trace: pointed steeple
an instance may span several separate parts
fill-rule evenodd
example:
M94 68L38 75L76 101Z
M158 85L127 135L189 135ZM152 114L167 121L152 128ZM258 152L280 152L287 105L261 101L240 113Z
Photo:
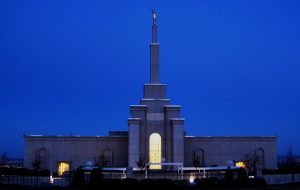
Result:
M152 9L153 22L152 27L152 41L150 44L150 83L158 84L159 82L159 44L157 41L157 25L156 23L157 15L156 11Z

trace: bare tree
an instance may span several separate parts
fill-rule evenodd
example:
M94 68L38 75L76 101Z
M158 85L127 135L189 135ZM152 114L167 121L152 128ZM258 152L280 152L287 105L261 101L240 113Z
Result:
M5 152L1 155L0 162L0 167L4 166L7 162L7 152Z
M36 173L36 185L37 187L39 183L39 179L38 175L39 175L38 173L41 169L41 161L38 154L38 151L36 151L35 154L35 159L32 163L32 167Z
M294 157L293 152L292 145L291 145L288 150L287 153L286 159L285 161L285 165L288 167L292 167L296 165L295 155Z
M248 154L244 154L242 158L242 160L246 165L246 171L249 176L249 173L255 174L257 169L258 160L256 156L254 155Z
M195 156L193 160L193 165L196 169L200 167L201 167L201 165L200 161L199 156Z
M39 157L37 150L35 154L35 159L32 163L32 168L36 171L40 171L41 169L41 161Z
M139 159L136 163L138 167L140 170L144 170L146 166L146 162L145 162L143 154L142 153L139 157Z
M104 155L100 155L96 157L95 155L94 160L94 165L99 168L101 169L107 165L108 161L106 159L105 161L105 156Z

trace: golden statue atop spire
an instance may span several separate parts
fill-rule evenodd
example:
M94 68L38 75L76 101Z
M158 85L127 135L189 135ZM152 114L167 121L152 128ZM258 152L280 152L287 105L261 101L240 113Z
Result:
M152 10L153 20L153 24L156 24L157 13L154 9L150 9Z

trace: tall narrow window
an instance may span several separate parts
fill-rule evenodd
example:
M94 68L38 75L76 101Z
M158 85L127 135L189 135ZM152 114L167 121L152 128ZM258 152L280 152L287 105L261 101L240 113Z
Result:
M152 163L161 163L161 157L162 159L161 153L162 155L161 146L162 148L161 141L161 137L158 133L154 133L150 135L149 142L149 162ZM161 169L161 165L150 165L150 169Z
M106 163L106 165L104 166L108 167L112 167L113 165L113 151L110 149L105 149L103 152L104 159Z
M196 161L197 165L200 167L204 167L204 150L200 148L201 149L196 150L194 154L194 161Z
M48 161L47 156L47 150L45 148L41 148L40 150L39 148L38 155L38 159L41 163L41 169L47 169L47 165Z
M58 162L58 175L61 176L62 176L64 172L70 171L70 163L68 162Z
M264 150L262 148L258 148L257 150L256 148L254 155L255 153L255 157L257 160L257 164L263 168L264 168L265 163L264 158Z

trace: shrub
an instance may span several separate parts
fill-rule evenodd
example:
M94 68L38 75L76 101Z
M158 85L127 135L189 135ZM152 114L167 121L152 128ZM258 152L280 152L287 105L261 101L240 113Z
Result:
M92 187L97 186L99 186L101 181L103 178L102 170L100 169L93 169L90 174L90 184Z
M70 186L74 188L81 188L85 186L86 182L84 178L84 173L82 169L80 168L78 168L74 173Z
M238 179L244 179L248 178L247 175L246 170L242 168L238 169L237 168Z
M217 187L218 181L218 179L216 178L204 178L202 179L195 179L196 186L200 188L213 188Z
M149 190L162 189L174 189L175 187L174 182L172 180L166 179L160 179L156 180L150 179L145 179L147 180L142 180L140 181L137 189Z
M174 186L178 189L182 189L186 190L188 186L189 188L191 186L191 183L188 181L190 180L176 180L178 181L174 181Z
M252 178L254 179L249 179L249 184L248 182L249 187L263 187L267 186L267 184L264 178Z
M129 178L125 178L127 179L122 179L121 181L121 185L120 189L131 190L137 187L138 185L138 181L137 179Z
M233 180L229 180L223 179L219 181L219 183L218 187L223 188L236 188L253 187L265 187L267 185L266 181L262 178L255 178L251 179L247 178L239 178L241 179Z
M40 171L34 170L32 170L24 168L2 168L1 171L0 175L13 175L30 176L50 176L50 171L45 169L43 170L38 170Z
M227 169L225 172L225 179L228 180L233 180L233 171L231 169Z

